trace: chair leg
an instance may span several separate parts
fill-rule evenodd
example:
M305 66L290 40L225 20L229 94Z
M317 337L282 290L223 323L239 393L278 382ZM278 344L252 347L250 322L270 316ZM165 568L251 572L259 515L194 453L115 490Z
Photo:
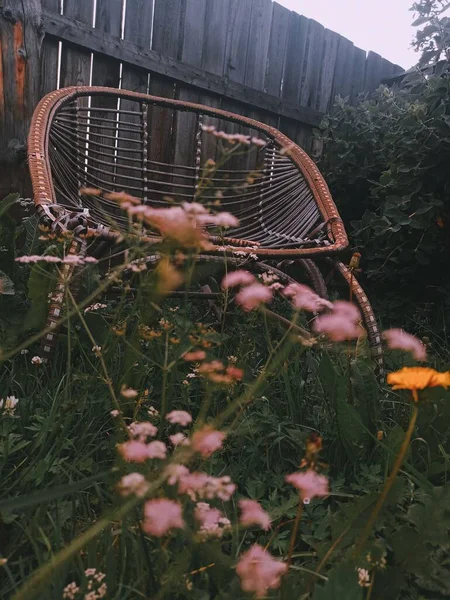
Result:
M372 355L378 366L381 375L384 371L384 361L381 335L373 309L366 294L349 268L341 262L335 262L336 270L343 278L351 288L354 301L358 306L362 314L363 322L367 332Z
M71 280L76 269L76 265L67 264L63 264L52 299L46 323L46 328L51 330L41 339L40 355L44 362L49 363L53 357L58 340L59 328L59 323L64 311L64 303L66 287ZM75 238L72 242L69 251L69 255L74 255L83 256L86 251L86 242ZM79 284L75 286L71 286L72 295L76 298Z
M309 259L300 259L299 262L304 270L314 290L321 298L328 299L328 293L326 283L320 270L313 260Z

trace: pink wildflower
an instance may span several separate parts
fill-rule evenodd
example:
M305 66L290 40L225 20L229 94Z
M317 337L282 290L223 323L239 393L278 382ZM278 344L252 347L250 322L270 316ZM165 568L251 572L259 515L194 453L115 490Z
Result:
M123 476L119 482L118 486L118 490L120 494L124 496L135 495L138 497L143 497L148 492L149 486L144 476L139 473L131 473L131 474Z
M268 589L275 589L279 587L281 582L280 577L287 572L288 566L283 562L273 558L264 548L255 544L245 553L244 553L237 564L236 571L241 580L241 586L244 591L255 593L257 598L261 598L265 596Z
M120 392L123 397L128 399L132 399L137 397L138 395L138 391L132 388L128 388L127 386L123 385Z
M204 360L206 357L206 353L202 350L195 350L197 351L188 352L184 353L182 357L185 361L192 362L198 362Z
M166 458L167 448L163 442L159 441L153 441L147 445L147 453L148 458L153 459L160 459L162 460Z
M171 529L176 528L183 528L185 524L182 515L182 509L181 505L174 501L166 499L154 499L146 502L144 508L144 520L142 523L142 529L147 533L154 536L161 537Z
M259 525L262 529L267 530L269 529L271 520L269 514L263 510L259 503L255 501L247 499L243 499L239 501L239 506L241 510L241 514L240 523L245 527L253 525Z
M326 308L333 309L333 304L317 295L312 289L305 285L296 283L292 283L285 288L284 295L291 298L294 308L298 310L305 310L311 312L320 312Z
M314 329L319 333L324 333L333 341L339 342L360 337L363 331L359 324L361 316L357 308L349 302L343 301L338 301L333 304L333 310L331 314L322 315L317 318L314 323Z
M271 301L273 297L273 292L270 288L258 283L254 283L246 287L245 287L237 294L235 299L238 304L247 311L254 310L260 305Z
M233 215L227 212L220 212L214 216L212 223L220 227L235 227L239 226L239 220Z
M178 477L178 493L188 495L194 501L201 498L212 499L218 498L223 501L229 501L236 489L236 485L232 483L229 476L224 476L217 478L210 476L203 472L195 472L191 473L181 473Z
M305 503L309 503L309 501L315 497L325 497L329 495L328 479L325 476L317 474L314 470L309 470L305 472L298 472L287 475L285 479L287 483L289 483L299 490L301 498Z
M384 331L383 336L386 340L390 349L401 349L410 352L417 361L425 361L427 357L426 354L426 349L423 343L417 338L401 329L392 329Z
M166 419L172 424L179 424L183 426L186 426L192 422L192 416L188 412L180 410L174 410L166 415Z
M192 436L192 445L193 449L204 457L208 457L216 451L222 448L222 443L226 436L225 433L215 430L208 426L207 426L202 429L195 432Z
M118 446L118 450L121 455L126 461L131 462L135 462L140 463L144 462L149 458L148 453L148 449L146 444L140 441L131 440L119 445Z
M229 520L223 516L222 512L215 508L211 508L208 503L201 502L196 505L194 513L194 517L200 525L200 535L204 538L220 538L223 536L224 532L231 529L231 524Z
M187 476L189 472L188 468L183 465L179 464L169 464L165 469L164 473L167 477L167 481L169 485L174 485L180 481L182 477Z
M182 445L189 445L189 441L183 433L178 433L173 435L169 436L169 439L172 445L176 447L177 446L181 444Z
M241 269L239 270L233 271L227 274L222 281L222 286L225 290L231 287L235 287L241 285L250 285L255 281L255 277L250 273L245 270Z
M128 430L131 437L141 442L146 442L148 437L156 437L158 430L152 423L148 422L133 422L128 426Z

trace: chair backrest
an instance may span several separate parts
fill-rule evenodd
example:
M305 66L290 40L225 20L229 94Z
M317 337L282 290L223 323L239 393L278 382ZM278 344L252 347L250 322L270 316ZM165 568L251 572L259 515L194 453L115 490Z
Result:
M174 201L199 201L230 212L240 219L240 226L229 233L234 238L248 240L260 246L258 254L272 257L329 254L343 250L348 245L346 233L327 186L316 166L306 153L276 129L240 115L196 104L106 88L69 88L51 93L42 100L35 112L29 138L29 159L36 204L48 215L53 204L72 210L87 210L93 222L108 225L113 221L119 228L126 223L115 201L83 192L87 187L109 192L127 192L154 206L162 206Z

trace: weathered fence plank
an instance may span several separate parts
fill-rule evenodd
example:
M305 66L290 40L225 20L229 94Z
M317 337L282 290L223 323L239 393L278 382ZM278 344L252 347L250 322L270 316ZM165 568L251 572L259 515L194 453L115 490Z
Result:
M35 107L40 97L40 84L38 75L40 71L40 57L43 35L41 24L41 6L39 0L24 0L19 3L14 0L4 0L0 18L0 90L0 169L2 173L0 184L0 193L2 197L10 191L24 190L23 182L27 180L25 163L26 155L26 143L30 121Z
M183 42L181 53L181 60L189 65L202 67L204 37L207 0L187 0L185 17L184 21ZM175 164L194 165L195 149L191 141L195 139L195 134L198 124L198 116L193 113L177 113L177 119L175 149ZM179 85L177 99L199 103L199 91L194 88Z
M252 4L251 21L251 30L247 52L246 65L245 84L259 90L264 90L265 79L267 67L271 28L273 12L273 2L270 0L253 0Z
M325 30L323 26L314 20L309 20L307 38L307 43L305 51L305 58L302 76L300 94L300 103L301 105L315 108L317 100L319 80L322 63L322 58L324 47L324 34Z
M95 28L105 34L120 38L121 31L123 0L97 0L95 24ZM101 54L94 54L92 65L92 85L119 88L120 84L120 61ZM115 132L94 124L91 129L91 134L97 141L105 146L105 151L109 156L113 156L116 145ZM93 97L92 102L92 108L104 108L106 111L95 111L95 117L99 119L111 118L110 109L115 110L118 106L117 99L105 97ZM106 182L114 182L115 166L109 166L97 164L93 160L93 165L103 170L102 177Z
M91 70L91 49L86 49L81 46L63 42L62 49L60 83L61 87L65 87L73 85L85 86L90 84ZM65 0L64 5L64 16L68 18L66 22L78 22L74 27L79 27L78 23L86 25L89 32L93 22L93 0L84 0L81 2L78 0Z
M282 97L295 103L299 103L301 84L307 37L308 23L308 19L291 11L288 33L287 50L284 71Z
M345 98L350 95L351 87L351 77L353 69L354 59L354 44L344 37L340 37L338 49L338 53L336 63L333 90L332 97L339 95Z
M329 106L333 87L333 81L337 57L339 41L339 35L332 31L326 29L324 35L324 47L320 69L319 67L320 74L318 86L318 90L315 108L321 112L325 112Z
M149 49L151 46L151 40L153 28L153 4L152 0L127 0L124 33L124 39L135 44L139 48L144 48ZM129 90L143 93L147 93L149 74L145 69L137 68L123 63L122 82L122 88Z
M366 52L359 48L355 47L354 50L353 67L353 71L351 81L350 100L351 104L355 104L359 95L364 91L365 72L366 64Z
M53 38L45 38L43 42L41 54L40 91L40 96L43 97L48 93L55 90L58 84L58 71L59 49L59 41ZM58 13L59 13L61 8L60 4L60 0L42 0L42 8Z
M265 91L270 94L277 96L281 96L281 88L283 77L283 70L285 61L287 46L287 34L290 17L290 11L277 3L274 3L269 44L265 83Z

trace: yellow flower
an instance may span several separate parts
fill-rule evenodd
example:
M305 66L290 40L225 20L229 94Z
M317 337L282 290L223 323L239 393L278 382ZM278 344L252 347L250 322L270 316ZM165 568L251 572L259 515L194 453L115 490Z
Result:
M405 367L398 371L388 374L387 381L394 389L407 389L411 390L415 402L418 402L418 397L417 390L422 390L431 387L444 387L446 388L450 386L450 372L441 373L431 368L421 367Z

